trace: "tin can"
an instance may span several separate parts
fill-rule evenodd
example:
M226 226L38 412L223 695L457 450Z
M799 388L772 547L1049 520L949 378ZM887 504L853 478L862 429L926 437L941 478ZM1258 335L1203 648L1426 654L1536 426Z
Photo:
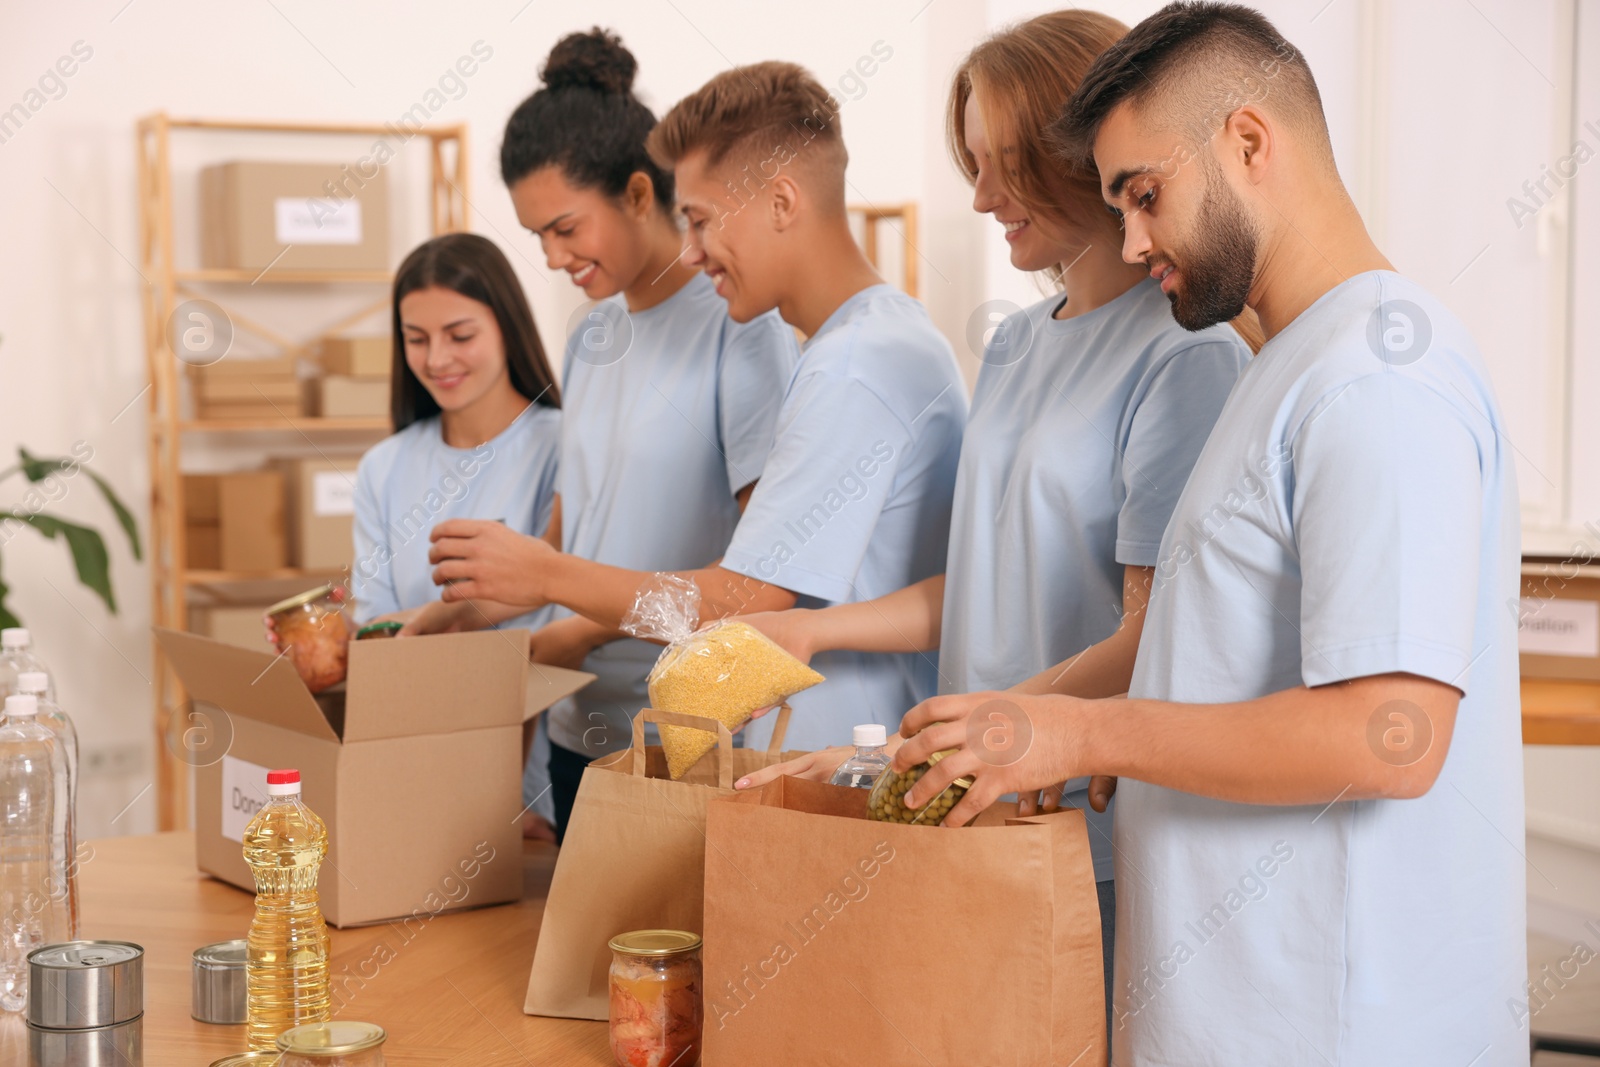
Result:
M238 1024L246 1022L247 986L245 967L248 954L247 941L240 939L203 946L193 952L192 975L192 1017L201 1022L216 1024Z
M143 1013L142 946L117 941L83 940L44 946L28 954L29 982L27 1021L31 1026L56 1030L80 1030L113 1026L134 1020Z
M30 1065L69 1065L73 1067L142 1067L142 1016L117 1025L92 1028L57 1030L29 1026Z
M255 1051L250 1052L231 1054L213 1062L209 1067L278 1067L281 1055L278 1051Z

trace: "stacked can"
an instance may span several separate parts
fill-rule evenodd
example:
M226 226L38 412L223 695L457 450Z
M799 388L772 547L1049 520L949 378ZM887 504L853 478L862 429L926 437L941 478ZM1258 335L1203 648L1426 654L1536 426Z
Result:
M128 942L80 940L41 947L28 954L29 990L27 1009L31 1062L41 1064L71 1064L75 1067L98 1067L102 1064L129 1067L142 1063L143 947Z

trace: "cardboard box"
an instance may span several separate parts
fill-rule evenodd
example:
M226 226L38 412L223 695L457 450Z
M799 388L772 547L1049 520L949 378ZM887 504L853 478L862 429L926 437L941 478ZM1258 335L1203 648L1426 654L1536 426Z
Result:
M195 855L200 870L249 892L254 884L242 854L242 831L265 797L265 771L281 767L301 770L304 802L328 824L331 845L319 877L320 905L327 922L343 927L400 919L425 921L441 911L497 904L521 899L521 723L594 679L586 673L528 664L526 630L486 631L352 644L344 692L313 699L288 660L227 645L198 635L156 628L156 639L193 698L218 709L215 752L196 752Z
M387 377L381 378L329 375L306 382L305 406L309 415L324 417L384 417L390 413L390 381Z
M282 420L299 417L303 414L303 400L297 392L295 400L222 403L197 403L196 415L199 420L223 422L232 420L247 421L261 421Z
M1600 681L1600 571L1558 564L1522 574L1522 597L1518 613L1521 675L1530 678L1565 680Z
M197 385L196 396L201 406L244 403L255 404L283 404L298 408L301 394L300 380L294 377L273 377L269 378L236 378L204 379Z
M232 646L257 651L275 652L267 640L262 619L267 603L243 606L230 605L196 606L190 608L190 631Z
M337 569L349 566L354 556L353 534L354 496L358 460L354 458L331 460L308 458L282 461L287 479L288 517L290 558L294 566L309 569Z
M384 270L389 267L387 181L383 172L364 180L353 179L340 164L282 163L236 161L201 169L199 184L202 260L204 268L263 270Z
M193 569L221 569L233 571L260 571L281 569L287 565L285 530L285 478L280 470L184 475L187 566Z
M200 384L222 381L283 379L296 377L298 372L298 359L293 353L272 357L257 357L229 356L211 364L191 368L191 372Z
M389 378L393 368L393 344L391 336L385 335L323 339L318 349L318 358L325 374Z

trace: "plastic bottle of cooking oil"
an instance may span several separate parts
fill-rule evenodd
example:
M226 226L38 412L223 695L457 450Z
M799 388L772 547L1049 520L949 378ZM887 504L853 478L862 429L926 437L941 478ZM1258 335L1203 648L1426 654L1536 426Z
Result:
M246 974L248 1040L250 1050L274 1050L278 1034L299 1024L326 1021L330 1016L328 964L329 938L320 909L317 882L320 865L328 850L328 836L324 822L302 803L299 770L273 770L267 775L268 803L257 812L244 833L244 857L252 869L257 890L255 915L249 930Z

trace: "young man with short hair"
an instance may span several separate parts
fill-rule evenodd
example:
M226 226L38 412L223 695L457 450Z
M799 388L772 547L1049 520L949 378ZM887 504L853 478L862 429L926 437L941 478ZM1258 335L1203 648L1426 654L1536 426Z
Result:
M650 134L650 149L663 165L674 167L679 204L688 224L686 263L704 269L741 323L772 309L809 338L779 412L774 444L723 560L686 574L701 588L703 623L730 614L872 599L942 572L967 396L952 352L920 303L883 282L854 241L846 212L844 175L847 158L836 102L810 74L794 64L773 62L728 70L675 106ZM565 555L495 524L451 522L434 529L435 577L450 602L475 598L522 606L555 602L606 626L617 626L651 575ZM829 679L825 691L798 695L788 737L790 747L810 749L841 743L856 723L876 722L895 728L905 708L937 690L935 664L928 655L840 653L818 655L812 665ZM770 719L746 729L750 745L766 744Z
M1525 901L1517 627L1519 517L1513 458L1483 362L1468 331L1440 301L1394 270L1371 240L1338 176L1315 82L1303 56L1256 11L1223 3L1176 3L1148 18L1097 60L1055 129L1066 149L1097 164L1105 200L1125 221L1124 256L1159 277L1178 323L1197 330L1254 308L1269 339L1237 383L1178 503L1164 539L1129 698L1107 701L1002 695L1022 707L1034 734L1025 755L1002 767L967 749L974 710L1000 693L937 697L907 715L897 768L956 746L906 798L920 804L961 774L978 780L949 818L958 824L1002 794L1088 773L1124 778L1118 802L1114 1062L1122 1065L1383 1067L1527 1065Z

